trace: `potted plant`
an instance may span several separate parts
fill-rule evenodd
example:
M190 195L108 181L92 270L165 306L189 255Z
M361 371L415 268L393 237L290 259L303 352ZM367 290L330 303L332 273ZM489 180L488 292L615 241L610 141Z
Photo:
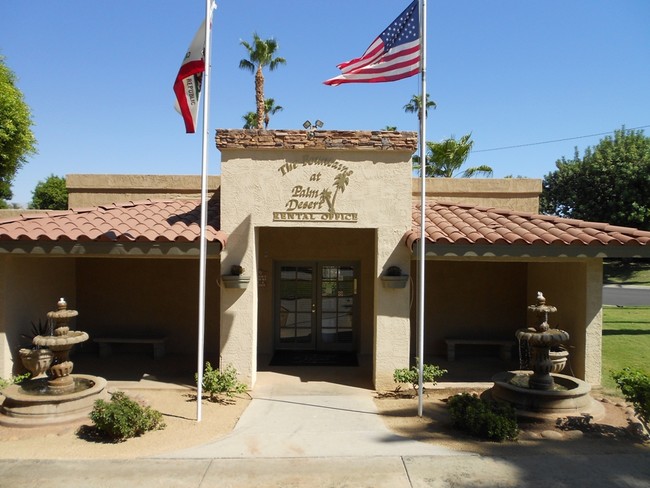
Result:
M33 343L34 336L43 335L51 335L50 325L48 321L43 322L39 319L38 325L32 322L31 334L21 334L21 337L30 340L30 346L20 348L18 352L23 366L30 372L32 379L45 377L47 372L51 365L53 360L53 354L51 350L46 348L41 348Z
M565 367L568 357L569 353L567 349L561 345L551 347L549 354L552 364L551 373L560 373Z
M239 265L233 265L231 268L231 275L222 275L222 282L226 288L238 288L242 289L247 287L250 281L250 276L243 275L244 271L243 267Z
M397 266L390 266L380 278L382 280L384 288L405 288L408 280L408 275L402 274L402 270Z

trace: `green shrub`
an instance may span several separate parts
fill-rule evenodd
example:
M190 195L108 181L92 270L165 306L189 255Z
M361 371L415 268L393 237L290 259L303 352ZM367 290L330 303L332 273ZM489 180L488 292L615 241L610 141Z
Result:
M650 376L642 371L627 367L620 371L612 373L612 377L628 402L632 402L634 406L635 412L641 421L648 427L650 418Z
M494 402L482 399L474 394L463 393L451 397L448 402L453 423L455 427L468 432L477 437L501 442L507 440L516 440L518 433L515 410L511 405L500 402Z
M29 372L27 373L15 376L11 376L11 377L7 379L3 378L0 378L0 390L1 390L10 385L15 384L19 384L31 377L31 375Z
M223 369L223 371L213 369L210 362L206 362L202 382L202 387L204 391L210 394L210 401L220 401L220 395L224 395L231 398L236 394L247 392L247 386L238 380L237 371L231 364ZM195 374L195 380L198 386L198 374Z
M164 429L165 425L161 413L147 406L142 406L127 396L124 392L119 391L111 394L111 401L96 400L90 417L99 432L110 439L121 440L142 435L147 431Z
M419 387L419 358L416 358L416 364L410 368L401 368L395 370L393 376L395 383L397 383L396 391L399 391L401 383L410 383L415 391L417 391ZM438 379L448 371L440 368L437 365L425 364L423 366L423 382L436 384Z

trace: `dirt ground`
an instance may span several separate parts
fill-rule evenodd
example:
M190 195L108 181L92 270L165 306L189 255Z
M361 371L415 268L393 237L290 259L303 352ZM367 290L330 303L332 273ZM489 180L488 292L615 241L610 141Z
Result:
M650 446L631 407L623 399L594 394L593 397L604 406L604 413L600 418L586 422L584 418L578 416L570 420L553 418L531 420L517 419L520 430L518 440L501 443L479 440L453 427L446 404L447 399L459 391L439 390L426 390L423 403L423 417L417 417L418 398L410 395L397 397L391 393L378 395L375 401L387 427L395 433L424 442L441 445L455 450L486 455L525 455L529 448L534 447L537 454L541 448L547 452L588 452L597 449L604 452L625 449L650 448ZM466 391L480 395L482 391Z
M240 395L227 405L204 401L202 407L202 422L196 423L196 401L190 390L147 390L129 390L130 395L163 413L166 428L118 443L103 442L83 434L93 425L88 419L75 424L42 428L16 428L0 427L0 458L7 459L35 458L48 459L89 459L96 458L113 459L145 457L207 443L228 435L251 400L247 395ZM521 432L517 442L496 443L477 440L451 427L445 399L458 391L428 390L424 398L424 414L422 418L416 416L418 399L412 396L384 394L375 396L375 404L387 427L395 433L421 441L445 446L455 450L482 454L509 453L521 454L529 447L546 449L550 452L565 450L576 452L596 446L599 450L649 448L630 427L630 408L618 399L599 398L605 408L605 417L570 430L560 430L553 419L542 422L520 424Z
M41 459L90 459L94 458L115 459L146 457L166 452L204 444L229 434L250 401L247 395L238 396L229 404L219 404L204 400L202 406L202 419L200 423L196 422L197 405L191 389L158 390L154 389L134 390L126 390L131 397L148 405L162 413L166 427L161 430L147 432L145 435L117 443L105 442L83 434L93 425L89 419L72 424L48 427L28 428L12 428L0 426L0 459L24 459L37 457Z

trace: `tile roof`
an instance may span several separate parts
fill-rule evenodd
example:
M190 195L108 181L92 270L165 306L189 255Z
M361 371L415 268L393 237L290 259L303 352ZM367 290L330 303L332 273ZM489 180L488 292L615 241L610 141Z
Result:
M103 205L91 208L62 211L46 211L36 214L30 213L0 221L0 241L67 241L90 242L129 242L186 243L198 241L200 234L200 200L146 200L121 204ZM220 211L218 199L208 201L208 222L206 233L208 242L220 242L225 247L226 235L219 230L220 222Z
M426 239L433 244L450 245L469 245L550 246L647 246L650 242L650 232L602 223L584 221L494 208L429 201L425 210L425 229ZM420 226L421 212L419 204L414 204L412 215L412 229L406 233L406 244L410 249L420 237L421 230Z

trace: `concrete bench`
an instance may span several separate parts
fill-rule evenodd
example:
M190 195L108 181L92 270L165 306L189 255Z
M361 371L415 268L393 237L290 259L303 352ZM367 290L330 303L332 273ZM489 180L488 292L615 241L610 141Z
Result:
M501 340L479 339L445 339L447 346L447 359L450 361L454 361L456 356L456 346L459 345L499 346L500 355L501 359L509 361L512 357L512 348L514 344L514 340Z
M154 359L161 359L165 354L165 348L166 336L123 336L121 337L115 336L109 337L97 337L92 340L99 345L99 352L101 357L106 357L111 355L112 351L112 344L151 344L153 347L153 355Z

